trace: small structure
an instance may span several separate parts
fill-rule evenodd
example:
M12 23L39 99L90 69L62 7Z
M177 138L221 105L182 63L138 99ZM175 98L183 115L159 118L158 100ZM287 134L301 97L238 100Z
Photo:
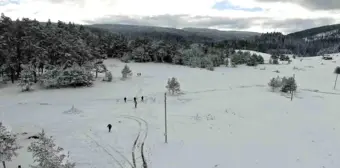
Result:
M332 60L334 58L332 56L328 55L324 55L323 54L322 59L327 60Z

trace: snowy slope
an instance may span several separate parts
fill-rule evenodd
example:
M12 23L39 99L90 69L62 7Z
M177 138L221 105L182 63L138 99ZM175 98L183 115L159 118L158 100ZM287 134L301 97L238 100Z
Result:
M340 90L332 90L335 78L333 71L340 59L335 55L337 62L325 61L319 57L296 59L289 65L261 65L257 68L244 66L233 68L221 67L212 72L204 70L173 65L149 63L128 63L135 75L130 79L122 82L119 78L121 70L125 64L115 60L105 61L115 78L113 83L103 83L99 78L94 87L88 88L45 90L36 89L33 93L21 93L15 85L0 89L0 111L4 114L2 119L12 127L13 131L20 133L27 131L28 135L20 135L22 145L26 147L30 141L24 138L44 128L49 135L55 136L57 144L70 151L71 159L78 163L78 168L95 168L132 167L131 153L136 136L141 135L136 146L137 165L141 168L140 146L145 141L144 152L150 168L232 168L321 168L340 168L340 141L339 106ZM298 91L292 102L287 95L271 92L266 85L271 77L282 76L292 76L294 73L298 84ZM168 144L164 144L164 96L166 79L173 76L179 79L184 95L167 97L168 124ZM7 166L15 167L19 164L26 168L32 161L23 148L21 155ZM146 101L138 103L138 108L134 109L132 100L134 96L144 96ZM110 122L113 126L113 132L108 133L106 126ZM73 106L78 109L77 113L66 112ZM122 102L126 95L128 103ZM139 72L143 74L139 77L135 76ZM279 69L280 73L272 72Z

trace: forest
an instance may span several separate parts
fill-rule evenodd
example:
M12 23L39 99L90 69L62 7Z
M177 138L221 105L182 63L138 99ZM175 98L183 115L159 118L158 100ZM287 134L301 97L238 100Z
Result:
M159 62L183 65L194 67L205 68L211 70L215 67L222 65L228 66L230 61L230 65L235 67L239 64L245 64L252 66L263 63L261 56L253 55L249 53L235 52L236 49L243 49L271 53L275 63L278 55L287 54L293 54L301 56L313 56L328 48L338 49L337 43L339 42L339 38L322 39L309 42L296 37L275 32L262 34L248 39L237 39L218 41L214 41L206 37L202 38L198 36L186 36L175 34L158 32L145 34L136 34L128 36L123 34L111 32L110 30L59 21L53 24L50 20L46 22L41 22L27 18L13 20L2 13L0 21L0 81L5 82L9 81L13 83L19 80L19 84L28 90L29 85L39 82L43 87L50 88L56 88L74 86L91 86L98 73L105 73L105 75L110 75L102 61L108 58L117 58L127 63L130 61L141 62ZM90 72L95 72L95 76Z

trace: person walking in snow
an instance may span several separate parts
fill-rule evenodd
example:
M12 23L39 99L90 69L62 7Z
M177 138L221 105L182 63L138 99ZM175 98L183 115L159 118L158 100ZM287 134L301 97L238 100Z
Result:
M109 130L110 133L111 131L112 125L111 124L107 124L109 125L107 126Z
M137 100L135 96L134 98L135 108L137 108Z
M124 97L124 101L126 104L127 99L128 98Z
M143 102L144 101L144 97L142 95L141 97L141 101Z

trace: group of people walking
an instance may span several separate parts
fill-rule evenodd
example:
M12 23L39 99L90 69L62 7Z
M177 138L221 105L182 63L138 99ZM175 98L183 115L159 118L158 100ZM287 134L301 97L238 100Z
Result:
M137 103L138 105L137 101L137 98L135 96L134 99L135 108L137 108ZM144 97L142 95L141 97L141 101L143 102L144 101ZM124 102L126 103L127 102L127 98L125 96L124 98Z
M137 99L135 96L134 99L135 108L137 108L137 103L138 105L137 100ZM112 126L113 125L109 124L107 126L109 130L109 132L111 132ZM144 96L141 96L141 101L144 102ZM127 102L127 98L125 96L124 98L124 102L126 103Z

